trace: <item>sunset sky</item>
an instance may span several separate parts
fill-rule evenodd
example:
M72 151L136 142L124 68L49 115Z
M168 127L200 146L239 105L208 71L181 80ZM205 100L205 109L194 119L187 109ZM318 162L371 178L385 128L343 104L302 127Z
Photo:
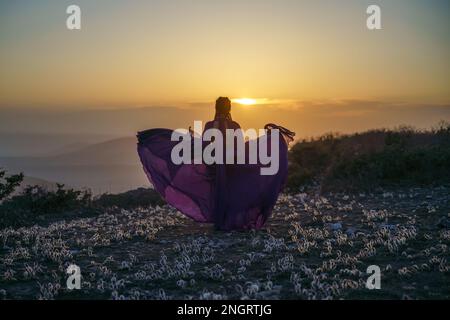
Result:
M278 106L287 109L326 104L330 106L350 101L363 101L362 107L375 101L385 104L446 106L450 104L450 2L446 0L363 1L237 0L198 0L124 1L107 0L89 1L0 1L0 109L23 108L69 110L98 109L121 109L158 106L210 106L217 96L225 95L235 99L249 98L260 104L258 108ZM69 31L66 27L66 7L71 4L80 5L82 13L82 31ZM382 30L370 31L366 28L366 9L369 4L379 4L382 10ZM353 106L349 114L359 114ZM444 117L450 113L445 108Z

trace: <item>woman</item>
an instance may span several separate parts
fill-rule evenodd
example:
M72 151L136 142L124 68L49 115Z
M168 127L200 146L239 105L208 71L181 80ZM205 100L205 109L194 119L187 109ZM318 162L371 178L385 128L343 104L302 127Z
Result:
M186 215L198 222L214 223L215 227L220 230L237 230L260 229L268 219L287 178L287 162L288 143L293 140L294 133L282 127L271 124L265 126L268 137L273 129L280 130L279 141L279 169L275 175L261 175L260 169L265 166L260 163L252 164L241 164L234 162L234 164L174 164L171 159L172 149L177 145L179 141L171 141L172 130L166 129L152 129L138 133L138 151L145 173L154 187L168 203L176 208ZM240 129L240 125L231 119L231 103L228 98L220 97L216 102L216 114L214 120L209 122L205 126L205 130L213 128L220 130L225 139L225 129ZM250 149L248 140L245 144L246 158ZM192 143L199 138L192 135ZM224 148L224 160L226 153L226 148ZM205 148L207 143L201 142ZM234 146L236 155L236 142Z

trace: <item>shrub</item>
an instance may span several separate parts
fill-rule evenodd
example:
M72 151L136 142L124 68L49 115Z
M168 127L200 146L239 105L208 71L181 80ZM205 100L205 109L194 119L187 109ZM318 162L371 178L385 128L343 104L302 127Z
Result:
M6 171L2 170L0 170L0 202L5 199L14 192L15 189L20 185L23 180L24 176L23 173L12 175L5 177L6 173Z
M358 134L337 136L328 134L319 138L300 142L291 148L289 156L289 167L288 188L295 191L300 187L316 182L320 183L323 189L331 189L342 188L346 189L369 188L380 186L405 184L414 185L450 183L450 123L442 122L438 127L428 131L421 131L408 127L403 127L393 130L373 130Z
M66 218L70 218L88 214L88 215L97 214L114 207L129 209L140 207L146 207L165 204L157 192L152 189L141 188L120 194L104 194L94 199L89 191L76 190L69 188L65 188L63 184L57 184L57 189L54 191L50 191L39 186L29 186L25 188L21 194L13 196L7 199L0 204L0 228L12 226L16 227L29 225L48 220ZM4 186L2 190L8 190L9 195L13 189L12 185L16 185L17 178L10 178L8 186Z
M49 191L39 186L27 186L22 193L4 201L0 207L0 226L17 226L28 225L34 223L45 216L50 215L74 214L85 213L92 211L92 198L90 192L71 189L65 189L63 184L57 184L57 191Z
M154 189L144 188L138 188L138 189L119 194L104 194L97 198L94 202L96 206L105 207L105 208L112 207L117 207L127 209L131 209L141 207L146 207L158 205L163 205L165 202L160 196Z

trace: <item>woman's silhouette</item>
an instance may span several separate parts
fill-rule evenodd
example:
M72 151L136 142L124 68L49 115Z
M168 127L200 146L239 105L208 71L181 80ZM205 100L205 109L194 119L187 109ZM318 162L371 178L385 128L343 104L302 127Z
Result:
M169 129L151 129L138 133L138 151L145 173L154 187L168 203L198 222L214 223L216 228L222 230L234 230L257 229L261 228L267 220L286 181L288 163L287 159L288 143L293 140L294 133L284 128L271 124L265 126L267 136L271 135L271 130L279 129L279 149L274 151L278 151L279 169L275 175L261 175L260 169L265 166L260 163L230 164L173 164L171 157L172 149L179 141L170 141L173 131ZM221 97L216 100L216 112L214 120L206 123L205 130L214 128L220 130L224 139L223 157L226 158L226 129L240 129L239 124L231 119L231 101L227 98ZM245 142L246 158L250 152L249 143ZM192 140L202 138L192 135ZM233 146L236 155L236 142ZM202 142L204 147L208 143ZM270 144L267 149L272 150Z

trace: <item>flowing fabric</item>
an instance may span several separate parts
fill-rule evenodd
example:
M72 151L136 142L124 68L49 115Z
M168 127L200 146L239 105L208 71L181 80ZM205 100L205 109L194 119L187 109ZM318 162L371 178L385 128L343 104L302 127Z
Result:
M234 230L260 229L268 219L287 178L288 162L287 158L288 144L295 134L284 128L271 124L265 126L266 134L257 139L268 139L268 153L271 154L272 147L270 141L271 129L279 129L279 171L274 175L261 175L260 169L269 166L261 164L259 160L256 164L249 164L249 141L245 141L245 164L194 164L174 164L171 158L172 150L180 141L170 141L173 131L169 129L151 129L137 133L138 143L138 153L146 175L156 190L167 202L187 216L198 222L213 223L217 229L229 231ZM206 123L205 129L214 128L219 129L225 138L225 129L238 129L239 125L230 119L221 119ZM204 140L190 133L185 133L191 135L192 149L196 139ZM210 142L200 141L204 149ZM235 142L235 156L237 151Z

